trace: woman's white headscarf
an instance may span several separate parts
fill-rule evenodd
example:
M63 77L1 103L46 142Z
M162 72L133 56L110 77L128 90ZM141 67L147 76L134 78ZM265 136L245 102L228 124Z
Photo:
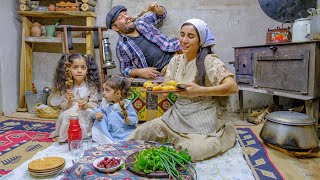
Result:
M210 30L208 26L203 20L197 19L190 19L185 22L185 23L189 23L196 27L198 31L200 38L199 36L200 41L199 44L201 48L207 47L215 44L214 37Z

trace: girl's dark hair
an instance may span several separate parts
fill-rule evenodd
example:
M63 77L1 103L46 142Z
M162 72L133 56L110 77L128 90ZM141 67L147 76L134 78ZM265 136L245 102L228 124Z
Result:
M121 92L121 98L123 99L127 98L130 91L131 82L128 79L124 78L117 77L113 76L108 76L104 83L108 86L116 91L120 90L119 91Z
M69 54L71 55L63 54L62 56L58 62L55 73L53 83L53 88L58 91L66 91L66 87L65 83L66 81L65 68L65 62L69 61L72 65L72 63L75 59L84 60L86 61L86 64L88 68L87 77L86 75L87 82L89 87L94 86L97 88L98 92L102 91L101 90L101 86L99 72L98 67L94 59L91 55L83 55L79 53L74 53L76 54Z
M205 81L206 71L204 66L204 62L205 58L208 54L212 54L214 53L211 48L210 46L202 48L201 47L199 48L197 57L196 62L197 70L197 74L195 79L195 83L201 86L203 86L205 85ZM188 25L192 25L194 28L200 41L199 31L198 30L193 24L189 23L184 23L181 27Z

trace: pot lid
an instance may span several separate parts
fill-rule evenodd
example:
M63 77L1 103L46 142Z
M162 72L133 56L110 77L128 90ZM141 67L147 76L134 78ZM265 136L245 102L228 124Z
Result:
M305 114L291 111L275 111L277 112L273 112L267 115L266 114L266 119L273 122L282 124L293 125L310 125L314 123L316 121L309 116Z
M306 21L307 19L307 21L312 19L310 18L301 18L299 19L294 20L297 21Z

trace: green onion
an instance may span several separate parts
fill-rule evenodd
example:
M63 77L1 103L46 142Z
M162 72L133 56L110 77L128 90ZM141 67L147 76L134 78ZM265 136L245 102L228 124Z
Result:
M196 172L194 167L191 162L191 156L189 155L187 150L180 152L172 148L163 145L159 147L152 147L148 149L143 150L136 156L136 160L134 163L134 170L139 172L143 172L147 174L157 171L167 171L169 178L178 179L182 179L181 172L176 169L180 167L185 170L185 172L191 175L196 180ZM191 171L190 168L188 168L191 167ZM195 178L194 176L195 173Z

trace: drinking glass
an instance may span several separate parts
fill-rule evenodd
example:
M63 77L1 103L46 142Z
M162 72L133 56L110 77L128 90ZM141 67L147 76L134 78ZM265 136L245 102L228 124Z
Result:
M92 147L92 138L90 137L86 138L84 138L82 139L83 151L86 151Z
M70 147L72 155L76 157L76 162L81 156L83 151L83 147L82 140L72 140L70 143Z

